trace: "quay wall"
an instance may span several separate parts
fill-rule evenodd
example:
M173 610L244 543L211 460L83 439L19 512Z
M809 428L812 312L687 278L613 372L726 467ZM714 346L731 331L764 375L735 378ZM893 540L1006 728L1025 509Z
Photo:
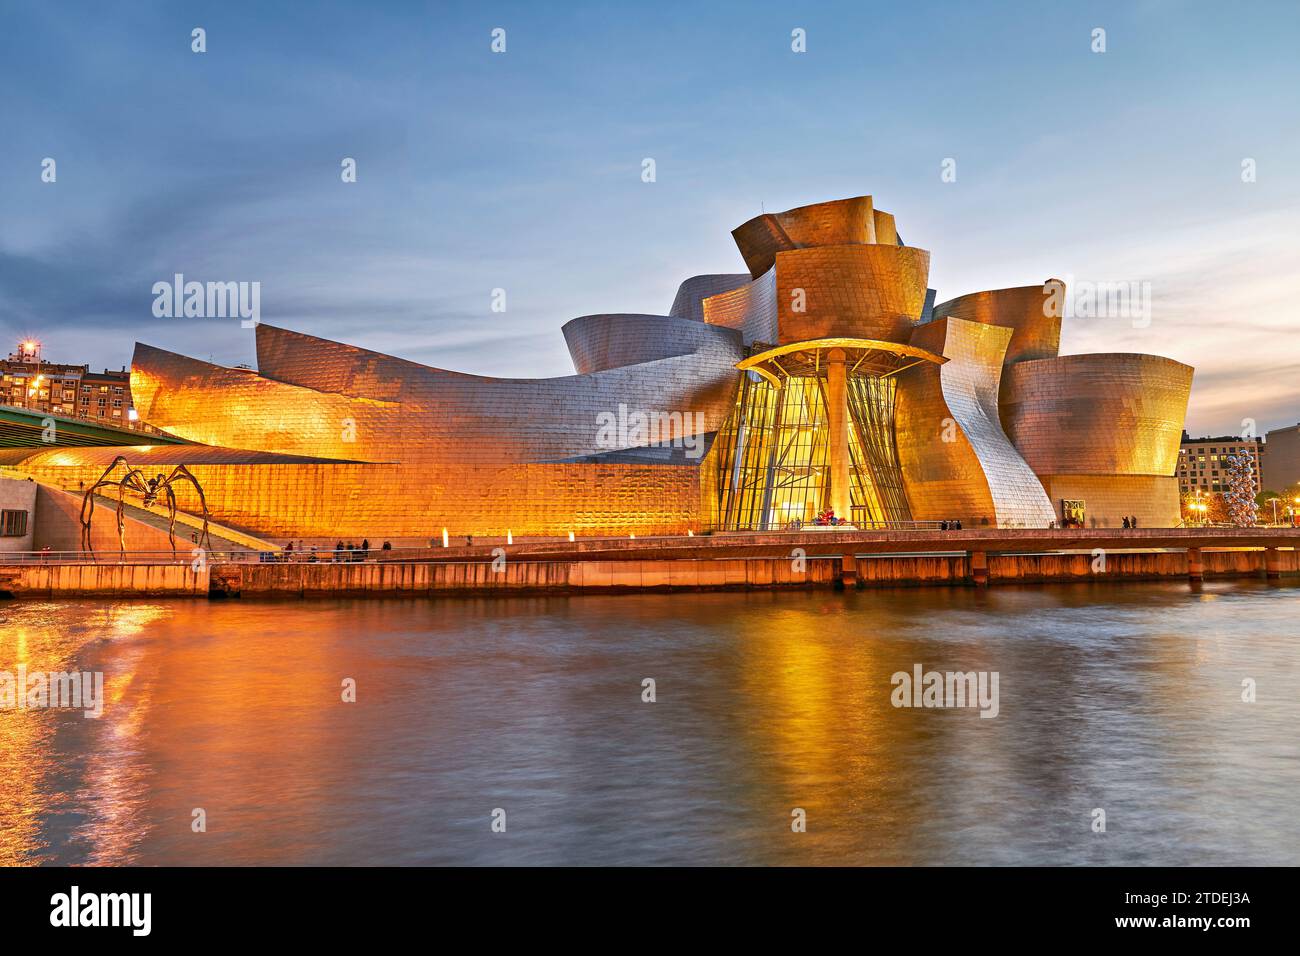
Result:
M295 563L222 563L195 572L189 565L101 564L0 565L0 597L94 596L295 596L547 593L825 588L835 586L842 570L841 559L808 559L802 570L786 557L724 560L508 561L497 571L487 562ZM988 556L989 584L1001 584L1123 580L1187 579L1188 565L1186 552L1111 552L1102 568L1090 554L1006 554ZM954 554L859 557L855 564L862 587L971 585L973 581L968 556ZM1204 578L1264 577L1264 551L1203 551ZM1282 577L1300 576L1300 551L1278 551L1278 571Z

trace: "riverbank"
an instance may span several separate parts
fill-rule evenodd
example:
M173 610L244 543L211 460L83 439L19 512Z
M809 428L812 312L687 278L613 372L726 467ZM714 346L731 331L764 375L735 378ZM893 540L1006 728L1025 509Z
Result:
M35 564L0 566L0 597L25 598L89 596L289 597L524 594L717 591L853 587L942 586L957 587L1061 582L1300 577L1300 551L1258 550L995 554L982 553L886 554L833 557L690 559L555 560L509 560L373 561L361 563L212 563L196 569L190 564Z

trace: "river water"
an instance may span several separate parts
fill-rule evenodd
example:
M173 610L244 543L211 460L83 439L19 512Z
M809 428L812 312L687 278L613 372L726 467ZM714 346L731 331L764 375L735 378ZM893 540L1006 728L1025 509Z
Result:
M68 709L0 709L0 864L1296 864L1300 858L1300 587L1251 581L1205 584L1113 584L944 589L427 600L24 602L0 603L0 672L103 672L105 702L99 719ZM929 670L998 674L997 717L971 707L895 707L891 676Z

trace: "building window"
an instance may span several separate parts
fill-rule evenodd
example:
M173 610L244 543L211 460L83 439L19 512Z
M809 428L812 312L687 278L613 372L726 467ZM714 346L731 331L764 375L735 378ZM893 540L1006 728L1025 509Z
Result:
M1 510L0 515L0 536L7 537L21 537L27 533L28 512L24 510Z

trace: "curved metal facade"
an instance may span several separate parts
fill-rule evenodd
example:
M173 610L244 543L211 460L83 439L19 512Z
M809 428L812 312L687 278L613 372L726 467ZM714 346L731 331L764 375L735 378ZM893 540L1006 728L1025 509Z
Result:
M259 342L274 341L268 351L293 356L292 361L266 360L277 377L217 366L143 345L137 347L132 378L142 384L141 414L175 435L204 443L371 461L444 457L461 461L556 461L637 446L625 443L611 446L600 436L599 414L626 406L627 413L669 411L698 413L698 422L664 436L670 438L715 432L729 412L737 377L733 368L741 355L738 336L713 329L699 352L598 373L539 380L490 379L433 369L361 350L331 355L326 341L261 325L258 329Z
M603 314L578 317L565 324L562 329L577 373L586 374L696 353L716 346L728 351L735 346L735 337L731 331L684 318L629 314Z
M942 319L917 328L912 344L944 356L948 361L940 366L924 363L899 374L896 421L898 451L913 516L920 520L959 519L972 526L1045 527L1054 519L1053 509L1041 483L1003 431L999 420L998 395L1006 349L1012 335L1012 329L954 319Z
M778 324L776 300L776 273L774 267L751 282L732 291L708 297L702 301L702 318L706 323L741 331L745 346L755 342L774 343L778 336Z
M834 337L877 339L907 344L924 305L929 267L929 252L911 247L876 245L850 245L802 249L779 253L776 263L778 344Z
M689 319L698 322L704 321L704 300L712 296L720 295L747 286L753 278L745 272L736 274L708 274L691 277L685 280L680 284L669 312L670 316Z
M933 314L934 319L951 318L1011 328L1013 332L1004 363L1009 365L1022 361L1057 357L1059 350L1061 327L1061 306L1064 284L1050 280L1042 285L983 291L964 295L935 306Z
M1103 527L1120 527L1124 516L1136 516L1143 526L1169 526L1179 523L1180 511L1175 470L1194 369L1166 358L1139 353L1078 354L1020 363L1007 369L1001 410L1006 431L1046 487L1059 514L1063 500L1085 501L1088 521Z
M1109 353L1073 355L1020 363L1007 369L1002 414L1006 431L1027 462L1039 475L1078 474L1174 476L1193 372L1191 367L1170 359L1145 354Z
M757 278L771 268L778 253L798 249L850 245L874 244L878 242L877 222L889 245L896 244L898 239L891 215L874 210L872 196L862 196L848 199L814 204L776 213L766 213L749 220L733 231L732 235L753 277Z

